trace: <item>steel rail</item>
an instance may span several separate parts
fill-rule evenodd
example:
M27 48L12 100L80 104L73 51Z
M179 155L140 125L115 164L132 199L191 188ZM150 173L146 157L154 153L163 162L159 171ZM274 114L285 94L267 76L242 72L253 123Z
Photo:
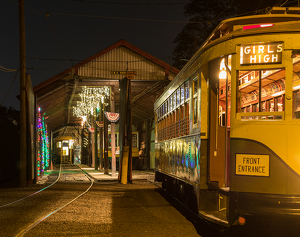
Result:
M70 204L85 194L90 190L94 183L92 179L87 176L82 170L75 165L74 166L78 169L89 179L91 183L88 189L87 189L82 193L69 202L53 211L47 215L41 218L34 223L32 224L15 236L16 237L21 237L23 236L29 231L43 221L50 216L56 213L57 212Z
M56 183L60 178L61 172L61 164L60 167L59 174L57 178L53 183L38 191L27 196L12 202L5 204L0 206L0 208L5 207L9 205L13 204L28 198L34 195L39 193L44 190L50 187Z

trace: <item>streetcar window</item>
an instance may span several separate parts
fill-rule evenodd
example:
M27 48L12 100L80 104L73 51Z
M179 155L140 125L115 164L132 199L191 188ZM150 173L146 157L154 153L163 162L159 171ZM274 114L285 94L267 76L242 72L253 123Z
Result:
M198 76L197 78L193 80L193 124L196 125L198 120L198 112L197 114L198 110Z
M165 110L165 114L169 113L168 112L168 104L166 103L168 103L167 99L164 103Z
M173 105L172 110L175 110L176 106L176 92L174 92L172 96L173 98Z
M176 92L177 101L176 106L178 107L180 104L180 88L178 88Z
M294 54L293 57L293 118L296 119L300 119L300 55L298 54Z
M189 99L189 81L186 81L184 85L185 89L185 100Z
M181 88L181 104L185 103L184 102L184 85L182 85Z
M63 155L66 156L64 155L69 155L69 152L67 151L69 151L68 147L64 147L63 145Z
M246 71L239 71L239 85L238 90L237 111L240 113L262 112L262 115L256 116L242 116L241 119L282 119L282 115L273 115L268 112L283 112L284 110L285 79L285 69L276 69L274 70L268 70Z
M132 147L138 147L137 140L137 134L136 133L132 133Z

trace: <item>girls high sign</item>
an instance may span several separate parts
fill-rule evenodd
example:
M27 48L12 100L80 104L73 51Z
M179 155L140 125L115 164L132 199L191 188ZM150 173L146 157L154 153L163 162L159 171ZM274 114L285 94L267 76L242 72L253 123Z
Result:
M283 43L281 42L269 42L271 43L253 44L241 45L240 56L240 64L243 65L248 65L267 64L272 64L281 63L282 61L282 51Z

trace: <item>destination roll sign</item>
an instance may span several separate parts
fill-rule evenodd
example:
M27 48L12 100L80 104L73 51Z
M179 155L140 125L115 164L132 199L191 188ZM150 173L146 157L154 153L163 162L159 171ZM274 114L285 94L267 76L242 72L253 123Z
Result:
M281 63L282 61L282 57L283 43L281 42L269 42L271 43L251 44L243 44L241 45L240 54L240 64L243 65L251 65L268 64L272 64Z

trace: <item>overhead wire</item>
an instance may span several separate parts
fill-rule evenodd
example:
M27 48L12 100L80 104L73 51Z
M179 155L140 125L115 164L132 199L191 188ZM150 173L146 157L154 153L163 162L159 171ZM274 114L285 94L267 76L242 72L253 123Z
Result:
M60 42L55 32L49 19L49 13L47 13L46 8L45 1L43 1L45 10L46 11L45 15L47 19L49 25L52 31L57 42L58 46L64 57L67 62L68 65L71 69L71 66L62 47L61 46Z
M70 68L71 66L64 52L59 43L58 37L57 36L49 20L49 16L51 15L70 16L85 17L100 18L113 19L128 20L141 21L158 22L179 23L189 23L187 24L196 23L208 23L221 21L224 19L219 19L220 16L232 5L235 0L233 0L216 18L212 20L196 21L179 21L165 20L147 19L137 18L115 17L108 16L92 15L81 14L65 13L50 13L48 12L44 13L40 11L38 11L32 8L25 6L24 7L37 13L41 14L46 15L49 24L58 43L59 47L63 54ZM114 4L131 5L175 5L180 3L130 3L106 2L102 2L87 0L89 1L79 0L72 0L74 1L90 3ZM256 8L256 10L247 12L247 13L238 14L231 17L235 17L245 15L252 13L259 12L264 9L257 10ZM183 55L187 53L193 45L192 43L191 45L183 54ZM201 37L205 32L207 28L208 27L206 27L203 32L199 37ZM9 1L17 4L19 4L11 0L7 0ZM285 3L289 0L286 0L282 5L287 4ZM258 7L262 4L260 3ZM185 3L181 3L179 4L183 4ZM44 60L46 59L42 59L40 60ZM177 61L175 64L178 63Z
M100 61L101 63L105 62L110 63L119 63L126 62L133 63L147 61L151 60L152 61L155 59L142 59L140 60L129 60L131 61L125 60L120 60L116 61L112 60L106 60ZM46 58L41 58L33 57L25 56L28 58L34 60L41 60L58 61L64 61L65 59ZM79 59L67 59L70 61L78 61L80 62L85 60ZM162 57L154 58L157 59L168 59L171 57L169 56L167 57Z
M33 11L40 14L45 15L45 13L48 18L50 15L67 16L83 17L100 18L126 20L141 21L158 22L177 23L208 23L215 22L223 20L223 19L206 20L202 21L186 21L166 20L149 19L137 18L130 18L122 17L104 16L98 15L78 14L68 13L48 12L44 12L38 11L32 8L24 6L25 8ZM231 17L236 17L242 15L248 14L253 12L260 11L258 10L254 10L256 11L251 11L246 13L234 15ZM8 0L9 1L17 4L19 4L11 0Z
M144 3L140 3L134 2L136 3L124 2L106 2L87 0L70 0L75 2L92 3L102 4L119 5L133 5L144 6L142 5L149 6L153 6L160 5L158 6L165 5L184 5L188 4L188 2L174 3ZM217 0L213 0L211 1L215 1ZM207 1L203 1L201 2L205 2Z
M0 66L0 71L9 72L13 72L19 70L17 69L9 69L1 65Z

